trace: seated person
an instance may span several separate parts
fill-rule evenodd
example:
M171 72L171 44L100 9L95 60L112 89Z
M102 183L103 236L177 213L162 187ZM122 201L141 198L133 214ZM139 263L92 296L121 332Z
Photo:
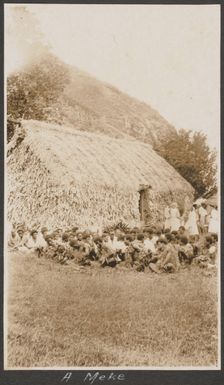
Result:
M178 230L178 233L180 237L185 236L186 237L188 235L186 230L184 226L180 226Z
M8 247L10 251L16 250L20 242L20 238L15 228L12 228L12 229L9 235L8 240Z
M215 264L216 259L217 255L217 244L216 240L217 238L211 235L210 236L206 236L206 242L205 247L207 250L207 254L209 258L209 262L213 264Z
M148 252L155 253L156 250L155 247L156 242L153 240L153 236L152 231L149 230L146 234L145 232L145 237L144 242L145 250Z
M124 243L125 243L126 248L125 251L124 262L124 266L128 267L132 267L133 265L134 253L134 249L132 243L134 240L134 238L132 234L130 233L128 234L126 234Z
M61 245L58 245L56 252L56 257L59 263L64 265L68 265L67 264L68 257L66 253L66 249L65 246Z
M50 234L46 236L47 247L44 253L44 256L49 259L54 259L56 256L56 251L58 246L55 244Z
M125 238L123 234L119 235L116 242L115 243L115 250L118 262L123 261L124 261L125 257L125 255L127 247L125 243Z
M40 246L44 249L48 246L47 245L46 238L48 234L48 230L45 226L44 228L42 228L40 233L38 233L38 242Z
M62 234L62 243L66 245L67 243L68 245L69 239L69 234L65 232L65 233Z
M144 234L142 233L138 233L137 235L137 239L132 242L132 246L134 250L133 257L133 263L136 267L136 270L139 271L144 271L146 266L149 266L150 261L151 257L151 252L146 250L144 242Z
M178 254L181 264L191 264L194 257L194 251L192 246L189 242L187 237L186 236L182 236L180 239L180 246Z
M85 233L87 234L83 234L83 240L86 256L87 257L91 260L96 260L97 258L97 248L96 244L95 244L93 239L89 233Z
M169 234L168 238L168 234L166 235L168 242L160 256L160 257L157 264L160 269L169 272L175 272L179 270L180 266L180 264L178 256L178 247L176 243L176 239L174 234Z
M28 252L28 248L27 248L26 244L28 240L29 235L27 233L24 228L18 228L17 233L19 237L19 240L17 245L15 249L21 252L27 253Z
M44 239L49 235L49 231L48 231L47 227L42 227L41 229L41 233Z
M30 232L30 236L27 241L25 245L29 251L36 253L37 253L38 257L40 257L40 255L43 249L43 245L39 242L38 237L38 232L37 230L33 230Z
M79 238L75 241L75 246L72 247L75 249L76 254L75 258L79 265L86 266L91 265L90 256L90 246L89 244L85 242L85 236L82 234L82 240L80 239L81 237L77 237Z
M154 243L155 246L157 241L161 236L162 234L162 230L158 228L159 229L156 229L153 231L152 238L151 238L153 243Z

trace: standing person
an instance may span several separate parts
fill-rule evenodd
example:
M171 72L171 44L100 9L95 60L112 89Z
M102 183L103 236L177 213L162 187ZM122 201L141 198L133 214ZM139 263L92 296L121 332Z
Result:
M170 209L170 226L171 232L174 231L178 231L178 230L180 226L180 214L177 203L175 202L171 204Z
M181 226L185 226L186 221L187 222L190 210L191 210L192 205L191 201L188 196L185 196L184 201L184 208L183 213L181 219Z
M208 230L209 233L216 233L217 235L218 231L218 226L219 228L218 219L218 213L217 206L214 206L211 211L210 216Z
M189 235L199 236L198 225L198 219L199 221L197 210L197 206L195 203L192 207L191 211L190 211L188 219L185 225L185 228L189 231Z
M206 228L207 230L206 223L206 219L208 214L207 209L207 207L205 203L203 202L199 208L198 212L199 216L199 219L200 231L202 234L206 233Z
M170 229L170 210L169 206L166 206L164 210L164 229Z

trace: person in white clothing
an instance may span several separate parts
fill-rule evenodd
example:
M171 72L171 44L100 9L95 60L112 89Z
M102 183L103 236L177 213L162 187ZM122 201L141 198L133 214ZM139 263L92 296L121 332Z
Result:
M110 233L106 238L107 245L111 250L116 251L117 247L117 236L116 238L114 232L110 232Z
M202 234L206 232L206 218L208 214L206 207L207 209L207 207L205 203L203 203L205 202L201 203L201 205L198 210L199 217L199 221L200 231Z
M156 249L155 247L155 243L153 239L153 233L152 229L150 229L146 232L145 233L144 244L144 248L146 252L148 252L155 253Z
M148 238L147 238L145 239L144 240L144 247L147 252L150 251L151 253L155 253L156 249L155 250L155 246L153 242L153 241Z
M126 250L126 245L124 241L125 239L123 235L121 235L116 239L118 240L115 240L114 246L115 250L119 252L120 250L123 254Z
M16 250L17 250L23 253L27 253L28 252L28 248L27 248L26 244L28 240L28 235L27 230L26 232L24 228L20 228L20 226L17 230L17 233L19 237L19 241L17 245Z
M170 209L167 205L164 210L164 229L170 229Z
M208 231L210 233L216 233L217 235L218 231L218 225L219 227L218 220L218 213L217 206L214 206L211 211L210 215Z
M37 230L33 230L30 232L30 236L27 241L25 245L27 248L29 252L33 252L39 256L40 256L41 249L42 251L44 247L43 244L43 243L42 239L40 242L40 238L38 236L38 232Z
M189 231L189 235L199 235L198 224L199 219L198 216L197 209L197 205L193 205L188 217L188 219L185 225L185 228Z
M42 232L38 234L37 238L39 246L44 248L47 247L47 242L46 242Z
M170 230L173 231L178 231L178 230L180 226L180 214L177 203L175 202L171 204L170 211Z

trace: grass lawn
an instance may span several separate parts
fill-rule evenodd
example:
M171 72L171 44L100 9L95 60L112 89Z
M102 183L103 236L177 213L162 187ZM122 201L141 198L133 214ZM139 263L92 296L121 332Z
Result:
M52 261L34 257L9 254L8 279L8 296L7 367L102 366L206 366L217 365L217 279L215 274L208 275L201 269L184 270L176 274L137 273L133 271L124 271L113 269L86 268L85 272L76 272L72 266L62 266Z

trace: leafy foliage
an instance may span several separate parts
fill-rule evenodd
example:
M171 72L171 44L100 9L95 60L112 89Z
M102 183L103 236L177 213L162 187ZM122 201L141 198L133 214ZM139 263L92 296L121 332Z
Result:
M7 80L7 109L8 115L15 119L21 118L26 119L31 119L51 121L59 122L57 115L57 109L55 103L57 103L60 96L69 79L68 71L66 66L62 65L60 61L54 56L51 53L41 58L40 62L37 62L24 71L10 75Z
M192 133L192 131L183 129L178 132L173 132L168 139L162 140L159 146L157 146L156 151L172 165L196 190L196 197L200 196L216 186L216 173L217 169L216 160L216 152L210 149L207 143L207 139L206 135L200 132L196 132Z
M111 232L116 230L120 230L126 233L130 230L129 225L121 221L118 222L111 225L106 226L104 229L104 231L109 232Z

